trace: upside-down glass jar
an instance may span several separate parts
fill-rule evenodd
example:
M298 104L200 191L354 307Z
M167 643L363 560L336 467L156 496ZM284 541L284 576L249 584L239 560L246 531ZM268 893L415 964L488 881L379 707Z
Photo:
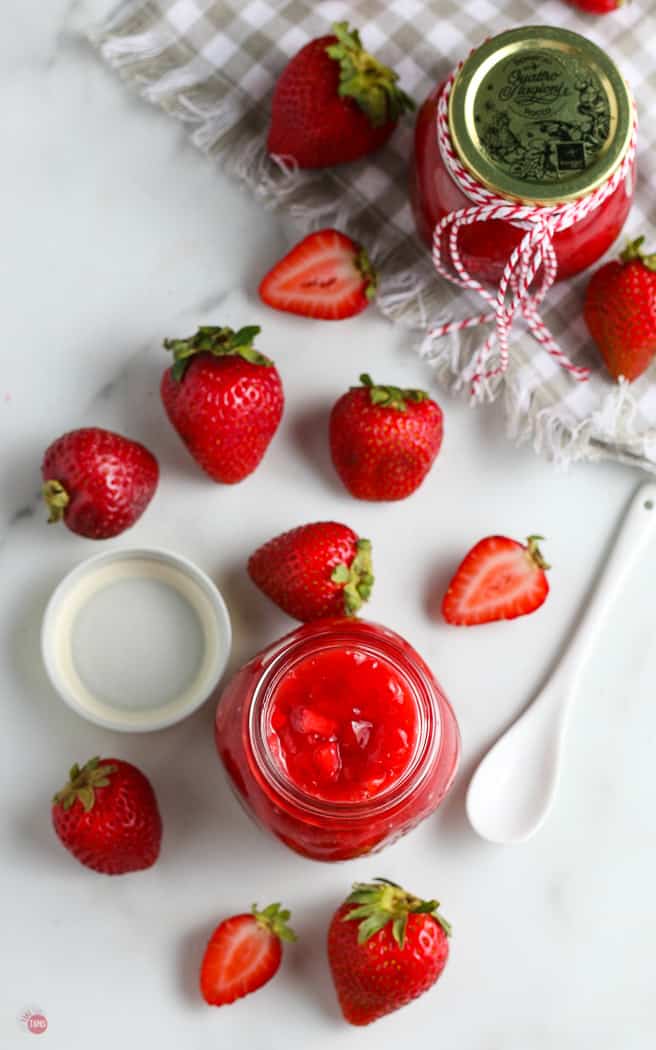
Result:
M430 246L436 224L448 214L471 206L473 198L464 192L438 143L436 127L439 99L448 90L448 136L455 156L474 183L507 200L530 205L552 205L581 200L613 178L623 164L626 173L601 205L552 237L558 265L557 280L572 276L598 260L619 235L631 206L635 182L635 111L629 88L608 54L581 35L556 27L531 26L508 31L489 40L470 55L452 80L438 85L419 110L415 130L414 160L411 172L410 195L418 233ZM526 230L498 217L460 228L459 249L465 268L477 280L497 284L512 250L517 246Z
M400 837L433 812L445 796L455 775L461 745L454 712L425 662L400 635L368 621L341 618L305 624L257 655L233 677L223 692L216 714L216 745L233 787L251 816L293 850L312 859L328 861L345 860L377 850Z

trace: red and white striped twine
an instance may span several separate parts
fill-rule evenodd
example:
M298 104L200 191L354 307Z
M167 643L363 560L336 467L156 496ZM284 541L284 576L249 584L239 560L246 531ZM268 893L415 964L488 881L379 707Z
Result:
M442 158L455 183L472 202L472 206L449 213L437 223L433 234L432 255L434 265L439 274L457 286L476 291L491 307L490 311L461 320L454 320L432 327L427 334L429 342L452 332L494 322L495 328L476 355L469 369L472 397L480 396L486 380L505 373L509 365L511 328L518 313L522 314L532 335L552 357L578 381L586 381L590 370L572 363L556 342L539 314L539 307L556 278L558 265L553 243L553 235L570 227L601 206L623 180L630 177L636 149L637 121L634 116L632 137L623 160L606 182L590 193L574 201L552 205L526 205L510 201L483 186L463 166L454 148L449 130L448 99L460 65L446 81L438 101L437 114L437 139ZM470 274L463 262L459 247L459 232L465 226L494 219L514 223L527 231L508 259L496 291L485 287ZM498 364L485 371L486 363L496 342L498 346ZM448 265L443 261L444 248L448 248ZM537 288L532 287L539 272L540 278Z

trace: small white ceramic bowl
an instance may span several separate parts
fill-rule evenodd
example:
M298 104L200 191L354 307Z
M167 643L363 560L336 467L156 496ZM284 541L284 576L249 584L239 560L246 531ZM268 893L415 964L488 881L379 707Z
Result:
M44 615L41 636L42 655L49 678L62 699L81 716L103 727L126 732L143 732L170 727L199 708L215 690L224 671L231 647L231 625L225 602L213 581L187 558L160 549L124 549L102 553L83 562L64 577L51 596Z

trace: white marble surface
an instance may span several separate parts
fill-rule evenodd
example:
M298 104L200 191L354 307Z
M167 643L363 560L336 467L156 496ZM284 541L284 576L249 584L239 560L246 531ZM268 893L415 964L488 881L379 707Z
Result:
M326 453L325 414L332 401L365 367L384 380L417 385L431 380L404 337L372 313L334 328L269 313L254 296L258 277L285 244L279 221L263 213L186 143L182 129L129 95L80 38L80 29L109 5L89 0L7 0L0 39L2 106L3 351L0 377L2 646L0 1036L2 1050L26 1045L15 1016L26 1006L40 1005L50 1024L41 1041L52 1050L111 1049L115 1045L263 1050L391 1049L401 1042L466 1050L645 1050L653 1046L656 843L653 816L656 727L652 549L627 589L589 669L571 728L562 790L549 825L530 843L509 850L484 844L467 826L462 805L466 781L479 755L531 697L569 635L638 474L613 465L580 466L565 474L506 443L495 411L473 412L443 394L447 435L439 461L423 489L406 503L378 506L355 503L337 485ZM214 576L228 600L235 625L234 666L292 624L253 589L244 573L245 557L264 538L302 521L335 516L373 539L379 578L369 615L402 631L430 660L455 705L463 733L463 761L457 787L438 815L380 857L336 866L311 865L251 826L226 789L213 749L211 703L178 728L136 738L103 731L78 719L52 693L39 660L38 633L44 602L60 575L99 547L60 528L48 529L36 499L41 451L61 431L84 424L106 425L145 441L161 459L162 481L156 500L136 528L110 545L162 545L189 555ZM278 362L289 402L282 427L260 471L236 488L215 487L194 467L163 417L157 393L164 335L186 334L198 323L262 323L261 347ZM336 1008L322 945L328 918L352 881L379 873L439 898L454 927L451 961L439 986L415 1005L364 1031L346 1027ZM77 866L56 841L49 825L49 799L70 764L98 752L126 757L145 768L160 798L166 828L162 857L150 872L111 881ZM543 610L526 620L468 631L446 628L435 616L436 597L468 544L491 531L546 534L553 592ZM221 916L279 896L292 908L301 943L290 950L278 979L255 997L217 1012L202 1005L195 987L204 940Z

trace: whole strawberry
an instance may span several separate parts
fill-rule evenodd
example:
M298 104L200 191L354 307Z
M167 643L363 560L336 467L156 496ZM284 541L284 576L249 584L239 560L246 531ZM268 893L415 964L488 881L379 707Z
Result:
M200 975L200 987L203 998L210 1005L218 1006L227 1005L261 987L273 977L279 968L282 956L282 942L291 942L297 940L295 934L287 924L291 913L278 903L274 903L260 911L255 904L250 912L233 916L220 923L214 931L209 941L202 961Z
M449 624L469 626L501 620L508 620L532 613L544 603L550 591L546 573L549 568L538 546L540 536L530 536L525 545L506 536L493 535L480 540L466 555L448 586L442 602L443 617Z
M164 346L173 352L174 363L162 376L161 397L169 419L194 458L214 481L232 484L240 481L253 472L260 462L281 420L284 404L282 382L273 362L253 348L253 340L260 330L257 326L245 327L236 332L229 327L203 327L191 338L166 340Z
M360 376L361 386L352 388L339 399L333 407L330 419L330 447L334 466L346 488L357 498L378 501L403 499L416 490L427 474L441 447L443 432L443 419L441 410L425 391L376 385L366 373Z
M279 310L323 320L339 320L356 315L366 308L376 295L377 276L364 248L340 231L327 228L309 234L292 248L265 276L259 286L259 295L267 305Z
M312 40L293 57L280 75L273 93L271 122L267 143L268 153L292 159L300 168L318 168L352 161L382 146L393 133L401 113L414 107L414 103L397 85L398 75L364 51L357 30L351 30L345 21L332 25L333 34Z
M50 511L49 523L63 520L71 531L91 539L104 539L119 535L138 520L154 495L158 483L159 471L157 460L143 445L108 430L92 427L68 432L52 443L45 452L42 464L43 497Z
M612 377L634 381L648 368L656 352L656 254L645 254L640 250L645 238L641 237L628 245L618 260L606 263L592 277L585 292L584 315L589 330Z
M427 991L439 978L448 960L451 927L438 912L439 902L434 900L424 901L408 893L396 884L383 879L378 879L372 884L354 884L353 891L332 917L328 934L328 957L337 994L344 1017L350 1024L363 1026L407 1004Z
M587 13L600 14L604 14L609 13L618 9L623 5L624 0L568 0L572 5Z
M272 539L254 552L248 561L248 571L254 583L276 604L291 617L304 621L333 616L354 616L370 596L374 581L371 558L371 544L369 540L359 538L351 528L337 522L320 522L297 527Z
M114 875L146 869L154 864L159 854L162 834L162 825L156 797L149 781L134 765L118 759L94 757L82 767L76 764L71 768L68 783L53 797L52 818L55 831L63 845L84 865L103 874Z

